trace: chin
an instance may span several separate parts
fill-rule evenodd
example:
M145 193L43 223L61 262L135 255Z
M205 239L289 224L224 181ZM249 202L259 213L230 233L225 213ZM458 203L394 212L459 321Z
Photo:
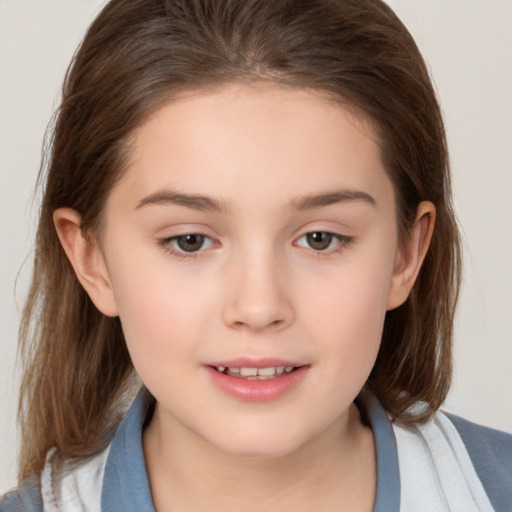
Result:
M295 432L286 425L281 424L275 428L271 425L260 426L258 429L254 424L249 427L239 425L234 432L233 429L226 428L222 437L214 440L210 438L210 443L216 446L218 450L230 456L248 459L275 459L285 457L292 454L307 444L310 439L306 432Z

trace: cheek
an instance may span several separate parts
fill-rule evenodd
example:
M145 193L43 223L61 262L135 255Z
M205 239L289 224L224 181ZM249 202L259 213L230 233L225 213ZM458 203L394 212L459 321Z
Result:
M363 254L356 254L352 255L339 265L334 271L322 276L320 280L307 277L304 283L304 291L301 295L306 299L313 316L323 318L322 325L345 332L350 333L355 336L359 333L380 332L384 318L393 265L393 258L390 251L389 257L377 258Z
M329 312L330 340L338 349L339 359L346 369L356 370L361 367L371 370L380 345L386 309L385 294L368 283L357 280L349 292L338 300L338 307L331 307Z
M167 262L165 256L156 258L151 254L147 256L142 252L135 258L124 258L118 252L116 260L116 266L111 273L111 280L122 326L126 341L134 366L143 380L145 375L157 370L164 360L166 364L186 364L186 355L193 354L194 349L200 341L194 333L198 326L204 324L204 317L208 310L207 304L211 302L208 288L201 281L186 279L184 272L179 272ZM188 361L194 362L189 355Z
M393 252L389 251L389 258L376 258L357 255L345 265L340 265L340 269L320 286L306 285L310 292L302 295L307 297L307 303L302 304L308 321L308 330L311 337L316 330L320 357L321 351L330 353L330 359L326 369L332 378L325 380L332 382L334 386L352 387L356 394L363 385L372 369L379 350L386 311L387 297L392 270Z

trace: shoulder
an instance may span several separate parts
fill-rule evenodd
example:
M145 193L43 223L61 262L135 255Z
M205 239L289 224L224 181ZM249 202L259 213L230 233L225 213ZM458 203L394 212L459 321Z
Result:
M110 448L109 446L101 452L91 457L75 461L68 460L53 456L52 450L48 453L47 460L41 476L41 494L45 512L55 512L63 510L69 512L87 510L100 510L102 484L105 465Z
M38 481L34 478L22 483L20 487L16 490L8 493L0 499L0 512L43 512L42 500Z
M401 492L401 502L404 510L426 511L435 510L474 510L504 512L512 512L512 436L438 411L428 422L420 424L393 423L393 429L396 440L400 470Z
M470 457L478 476L491 500L495 505L496 510L509 510L512 502L512 435L498 430L476 424L452 414L446 414L455 427Z
M0 512L44 512L53 512L65 510L66 512L81 511L85 506L87 510L100 510L101 491L104 467L109 447L95 456L75 464L52 457L53 449L48 453L46 462L41 475L41 479L31 478L23 482L18 489L10 492L0 499Z

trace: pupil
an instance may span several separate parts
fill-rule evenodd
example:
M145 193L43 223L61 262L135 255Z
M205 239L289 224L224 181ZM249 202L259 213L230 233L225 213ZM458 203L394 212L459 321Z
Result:
M182 236L177 239L178 246L184 251L189 252L193 252L199 250L202 246L204 242L204 236L200 235L190 234L192 235L188 235Z
M332 235L328 233L322 232L314 232L307 235L308 244L309 244L311 248L318 250L324 250L328 248L332 240Z

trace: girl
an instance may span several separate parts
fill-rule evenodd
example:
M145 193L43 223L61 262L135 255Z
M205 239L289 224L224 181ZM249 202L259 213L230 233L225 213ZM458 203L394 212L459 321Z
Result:
M3 499L0 510L209 511L272 510L433 511L511 510L512 504L512 437L438 412L450 384L452 323L460 278L459 240L452 210L445 136L440 112L426 68L410 35L389 8L378 0L111 0L92 24L69 70L53 136L38 233L34 278L22 326L22 352L25 363L21 403L22 447L18 490Z

